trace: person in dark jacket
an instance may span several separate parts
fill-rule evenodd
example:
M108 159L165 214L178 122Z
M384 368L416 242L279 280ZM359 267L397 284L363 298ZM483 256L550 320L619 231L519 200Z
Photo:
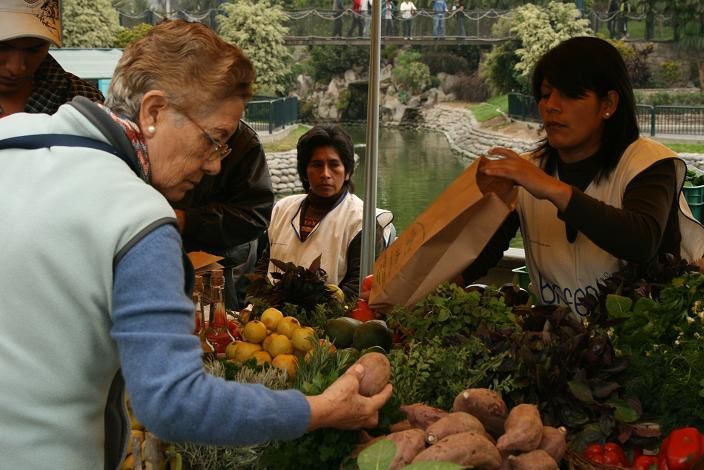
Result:
M195 188L188 192L182 200L172 204L176 211L184 242L184 248L188 251L204 251L224 257L226 303L228 308L237 310L244 307L244 293L237 282L243 274L253 271L256 263L259 237L265 232L270 221L274 198L270 176L263 148L255 131L241 120L238 129L228 143L233 152L222 161L222 169L218 175L206 175Z

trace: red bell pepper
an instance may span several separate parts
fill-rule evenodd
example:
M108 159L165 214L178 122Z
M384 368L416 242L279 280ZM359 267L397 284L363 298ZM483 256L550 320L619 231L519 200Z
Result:
M674 429L661 445L660 454L664 456L668 470L690 470L701 458L704 453L704 446L702 445L704 438L697 428L690 427Z
M359 298L356 308L351 311L349 316L358 320L364 322L375 319L376 317L373 311L369 307L367 301Z

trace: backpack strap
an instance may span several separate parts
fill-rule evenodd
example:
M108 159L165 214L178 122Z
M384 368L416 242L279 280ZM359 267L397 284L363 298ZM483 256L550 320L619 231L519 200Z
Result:
M139 174L139 168L137 168L136 163L119 153L115 147L105 142L91 138L80 136L60 134L38 134L34 135L18 136L0 140L0 150L9 149L23 149L30 150L53 147L77 147L90 148L106 152L115 155L123 161L137 174Z

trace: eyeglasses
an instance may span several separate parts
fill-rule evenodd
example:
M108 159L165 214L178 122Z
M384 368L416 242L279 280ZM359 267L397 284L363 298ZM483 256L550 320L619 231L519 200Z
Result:
M213 137L200 125L192 118L189 115L185 110L172 104L172 105L178 112L184 116L199 129L208 140L212 143L214 147L211 153L206 157L206 161L213 162L211 161L221 160L227 157L232 151L231 147L226 143L221 143Z

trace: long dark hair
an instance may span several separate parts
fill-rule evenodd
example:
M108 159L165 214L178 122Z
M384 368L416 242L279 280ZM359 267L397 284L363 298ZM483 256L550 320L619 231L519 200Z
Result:
M610 90L615 90L619 96L618 106L614 113L605 123L601 144L598 153L601 160L601 169L596 176L597 181L608 176L617 165L625 149L639 137L639 132L633 90L624 61L617 49L605 40L593 37L575 37L562 42L542 56L535 68L532 78L532 92L537 104L541 98L541 85L544 79L552 86L571 98L583 97L589 91L593 91L599 98L605 98ZM548 173L553 174L557 163L558 153L549 143L547 138L540 142L535 154L543 160L543 166Z
M313 127L300 137L297 144L297 166L299 177L305 191L309 191L310 185L307 179L307 168L314 151L318 148L329 146L335 148L344 166L346 174L351 178L354 171L354 148L352 140L349 134L340 125L319 125ZM353 185L351 179L346 184L348 185L350 192L353 192Z

